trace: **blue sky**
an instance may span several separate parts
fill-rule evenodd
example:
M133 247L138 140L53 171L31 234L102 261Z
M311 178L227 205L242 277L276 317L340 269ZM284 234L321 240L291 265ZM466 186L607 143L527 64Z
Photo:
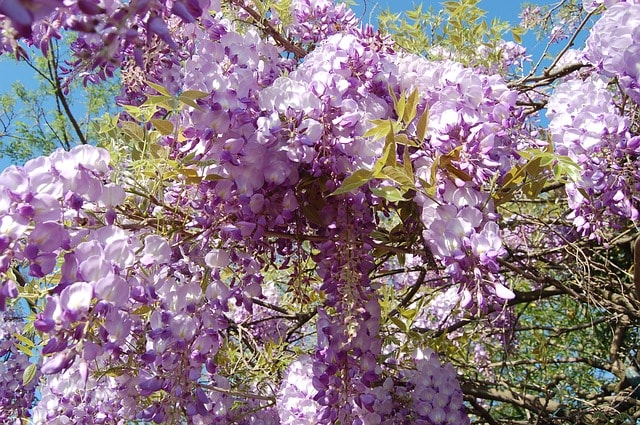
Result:
M11 90L11 84L15 81L19 81L27 87L35 87L37 83L31 70L25 64L17 64L7 58L1 58L0 63L0 93L5 93ZM478 6L487 11L487 20L497 17L516 25L519 23L519 16L523 1L507 0L481 0ZM366 12L362 19L366 22L374 21L376 11L384 10L388 7L394 12L411 9L420 2L404 0L366 0ZM528 50L534 54L536 60L536 52L540 53L544 45L540 42L536 42L532 34L524 37L524 43ZM435 9L440 9L441 0L422 0L423 9L428 9L431 5ZM556 0L530 0L526 2L540 5L556 3ZM10 164L8 158L0 158L0 170L4 168ZM357 16L362 15L364 0L355 0L360 4L357 8Z

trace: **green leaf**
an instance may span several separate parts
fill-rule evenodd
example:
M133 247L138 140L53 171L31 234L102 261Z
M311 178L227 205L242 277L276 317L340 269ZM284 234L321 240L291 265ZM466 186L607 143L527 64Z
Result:
M404 197L402 192L398 188L391 186L384 186L377 188L371 188L371 192L375 195L388 201L389 202L393 203L407 200Z
M427 128L429 117L429 109L426 109L422 115L420 117L417 124L417 137L419 141L419 142L423 142L426 135Z
M31 349L21 344L14 344L15 347L29 357L33 357L33 353Z
M411 189L415 189L415 184L413 179L414 175L408 175L403 167L397 166L393 167L387 166L383 168L383 175L388 178L401 185L402 188L407 190Z
M208 93L196 90L187 90L183 92L182 92L180 96L182 98L188 98L194 100L208 97L210 94Z
M184 104L185 104L199 110L202 108L195 102L195 100L190 98L183 95L178 96L178 100Z
M14 337L24 344L26 346L30 348L34 348L36 346L35 345L32 340L18 333L14 333L13 336Z
M160 85L155 83L149 82L146 83L146 84L154 89L158 92L165 96L169 97L171 96L167 89Z
M174 126L173 123L167 120L156 119L152 119L151 122L156 129L163 135L169 135L173 134L174 130Z
M338 195L340 194L347 193L355 189L360 187L368 182L372 179L373 175L372 171L363 169L358 170L344 180L339 188L336 189L330 196Z
M418 93L417 88L409 95L404 112L403 117L402 115L403 120L407 125L412 122L415 117L417 113L417 106L419 98L418 97Z
M36 374L37 368L36 363L32 363L27 366L23 372L22 381L23 381L23 385L26 385L30 383L34 378Z

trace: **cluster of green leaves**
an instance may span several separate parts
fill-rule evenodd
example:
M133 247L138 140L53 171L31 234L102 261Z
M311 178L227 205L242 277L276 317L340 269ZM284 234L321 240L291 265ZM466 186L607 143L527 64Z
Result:
M372 120L373 127L365 133L363 137L371 137L374 141L384 137L385 143L381 157L377 160L372 170L364 169L358 170L344 180L339 188L334 191L333 196L349 192L373 180L378 179L392 183L390 184L371 188L372 192L390 202L396 202L407 199L408 192L417 190L411 161L409 147L418 148L425 137L429 115L427 110L417 118L417 141L409 137L405 131L416 118L419 99L418 92L414 91L410 94L403 93L398 97L390 90L394 100L394 104L397 120Z
M551 144L545 149L531 149L520 152L523 162L514 165L503 178L502 183L493 195L496 205L511 201L516 193L521 192L530 200L537 199L545 187L556 184L562 184L568 181L578 181L580 177L580 167L569 157L555 153Z
M181 129L177 120L180 111L187 107L198 108L197 100L206 97L208 93L192 90L185 91L176 96L171 95L166 88L154 83L146 83L160 94L150 95L141 106L128 105L123 108L128 115L128 119L120 119L116 116L106 115L96 123L94 131L99 135L102 144L111 151L114 162L128 161L129 165L128 170L132 175L131 182L136 182L135 187L143 188L148 183L157 189L154 194L168 182L181 180L189 184L198 183L202 180L190 160L169 159L169 149L159 141L164 136L170 137L175 144L183 141Z
M487 13L478 6L479 0L444 1L443 8L437 11L432 7L425 11L421 4L410 11L394 14L388 9L379 14L379 26L382 31L389 33L398 45L409 52L422 55L434 60L446 58L468 65L488 67L499 62L500 53L498 44L509 31L515 42L520 42L525 30L518 26L512 27L508 22L495 18L489 22L484 18ZM481 46L488 47L489 55L478 53Z

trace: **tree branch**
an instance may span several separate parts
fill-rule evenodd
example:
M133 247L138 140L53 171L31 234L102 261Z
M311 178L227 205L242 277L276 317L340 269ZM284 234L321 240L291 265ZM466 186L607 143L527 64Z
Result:
M481 386L478 383L470 381L462 381L461 388L464 394L479 398L507 403L522 407L538 415L548 416L562 409L563 405L555 401L520 392L517 392L513 389L500 390L496 388L489 388Z

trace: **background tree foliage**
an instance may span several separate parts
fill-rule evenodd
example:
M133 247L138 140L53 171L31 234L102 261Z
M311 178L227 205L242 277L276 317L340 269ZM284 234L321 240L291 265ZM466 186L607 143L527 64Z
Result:
M113 113L118 109L113 99L119 92L119 81L117 77L100 84L84 84L82 79L70 78L65 72L70 68L64 62L69 56L68 46L73 40L74 34L66 34L63 40L52 40L48 49L48 56L44 56L33 48L20 61L22 68L30 70L26 84L20 81L14 82L11 91L0 95L0 155L11 160L15 163L22 163L39 155L46 155L58 148L69 149L75 145L87 143L96 143L92 122L104 114ZM3 55L0 61L6 62L14 59ZM31 88L32 82L36 82L36 88Z

